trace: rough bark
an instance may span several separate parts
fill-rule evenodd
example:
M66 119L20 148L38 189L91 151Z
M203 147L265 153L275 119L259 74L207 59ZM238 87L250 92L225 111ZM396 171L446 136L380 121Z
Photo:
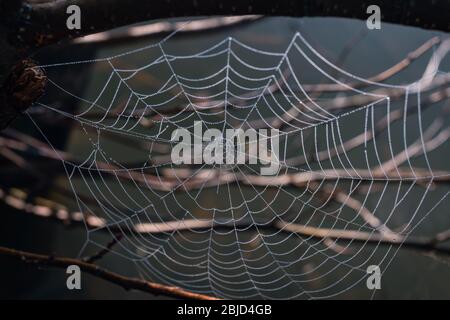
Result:
M20 113L24 111L38 99L44 92L47 80L43 70L37 67L35 63L30 59L24 59L14 65L8 77L4 83L2 90L3 95L1 97L2 113L0 119L0 128L6 128Z

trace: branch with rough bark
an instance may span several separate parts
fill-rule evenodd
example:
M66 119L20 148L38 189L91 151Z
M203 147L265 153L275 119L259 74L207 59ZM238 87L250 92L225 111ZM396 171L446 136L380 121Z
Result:
M177 287L173 287L121 275L102 268L98 265L77 259L62 257L57 257L22 251L0 246L0 255L8 257L31 265L61 268L66 268L72 265L80 266L80 270L94 276L119 286L127 290L136 290L155 295L162 295L173 298L195 300L217 300L217 298L188 291Z

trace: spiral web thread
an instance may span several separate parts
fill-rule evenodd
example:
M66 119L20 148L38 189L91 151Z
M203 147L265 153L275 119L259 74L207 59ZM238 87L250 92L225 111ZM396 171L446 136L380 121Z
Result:
M51 88L45 97L35 106L71 123L77 142L90 151L70 151L70 158L59 153L79 211L84 213L86 219L99 219L106 222L96 229L86 226L87 244L104 248L104 238L97 237L105 232L115 239L118 228L124 236L112 252L135 264L143 278L223 298L325 298L341 295L358 286L364 285L369 265L377 265L385 271L400 247L348 240L340 241L339 237L316 237L303 232L309 228L363 232L395 240L397 234L409 235L447 196L448 192L433 188L434 180L446 178L447 174L434 169L429 153L443 146L443 138L450 133L443 121L425 117L425 101L433 94L429 79L447 79L446 73L428 69L420 80L404 86L372 82L343 71L320 54L297 32L283 52L270 52L254 48L230 37L210 47L188 55L174 55L166 48L168 40L108 58L41 66L48 72ZM170 133L177 128L193 129L194 120L202 121L204 128L280 128L280 172L274 177L260 177L258 168L245 164L230 167L215 165L173 165L168 156L172 144ZM77 67L86 64L101 65L106 76L90 86L93 97L80 97L64 85L52 80L52 72L77 72ZM336 88L337 94L327 93L318 98L313 86L301 84L308 71ZM125 138L128 144L143 147L131 157L114 143ZM51 139L37 119L39 113L32 110L28 115L51 146ZM148 61L137 67L120 67L122 61L135 56ZM77 110L67 110L60 101L61 96L78 101ZM159 86L146 86L145 75L159 75ZM379 132L379 120L387 120L384 132ZM402 228L394 231L387 226L392 223ZM354 104L345 106L347 99L356 99ZM358 136L362 142L351 144Z

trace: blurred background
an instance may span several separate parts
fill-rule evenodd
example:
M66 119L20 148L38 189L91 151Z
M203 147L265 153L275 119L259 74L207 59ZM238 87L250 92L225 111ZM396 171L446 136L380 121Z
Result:
M410 53L435 36L446 38L447 34L383 23L381 30L367 30L365 22L347 19L325 18L260 18L231 26L198 32L179 33L164 44L166 53L183 55L201 51L230 36L250 46L273 52L283 52L289 44L295 32L299 31L316 50L330 61L340 65L343 69L360 77L367 78L382 72L406 57ZM159 299L150 295L122 289L106 282L84 274L82 278L82 290L66 290L66 275L63 270L48 269L22 264L0 256L0 297L6 299ZM57 256L77 256L84 247L83 256L96 252L99 248L95 246L85 247L87 236L86 228L37 217L13 208L3 201L0 205L3 218L0 227L0 241L1 245L34 252L53 254ZM382 288L372 296L376 299L450 299L450 261L447 257L437 256L407 249L400 249L393 260L383 269ZM51 199L77 210L76 204L70 190L64 194L54 191L63 185L67 185L67 178L58 161L38 161L36 169L30 169L26 164L21 167L6 157L0 155L1 166L0 173L1 188L31 201L35 197ZM68 61L87 60L110 56L160 41L167 33L154 36L119 38L113 41L94 40L54 46L41 51L35 58L42 65ZM87 157L93 146L80 133L82 129L76 125L72 126L62 118L47 118L39 108L30 112L55 148ZM51 79L70 86L71 91L82 97L93 97L107 74L103 63L93 63L48 70ZM450 228L449 203L446 199L414 231L414 235L429 236ZM107 254L99 264L119 273L137 277L147 275L135 263L117 254ZM405 84L417 80L423 73L434 50L430 51L388 81L392 84ZM351 287L335 297L346 299L369 299L373 294L358 277L346 279L342 287ZM21 132L43 141L42 137L26 116L16 120L10 130L11 134ZM434 169L444 170L448 168L449 147L445 146L437 152L430 153L429 157ZM145 51L122 59L123 66L140 66L151 60L152 52ZM417 202L409 200L393 220L394 227L401 227L402 223L409 220ZM130 151L126 146L115 144L114 138L110 137L105 144L109 144L108 150L114 149L116 159L122 156L140 158L141 154ZM305 82L320 82L320 77L308 65L297 65ZM202 196L206 204L212 207L228 206L222 197L215 198L206 190ZM447 185L439 185L436 196L427 197L424 207L431 208L440 197L448 191ZM177 65L179 73L200 77L196 64ZM59 101L66 108L76 110L80 101L66 96ZM352 121L364 121L356 116L343 123L343 132L349 137L353 135ZM394 256L394 250L388 254L389 247L376 249L374 260ZM94 233L95 243L108 243L110 235ZM47 177L40 180L30 179L30 171L37 169ZM57 100L51 88L43 98L45 102ZM437 113L434 109L424 116L424 121L429 124ZM450 59L445 58L440 66L440 70L449 71ZM390 211L390 201L382 202L379 211ZM35 155L26 153L21 156L27 161L35 161ZM327 283L334 283L338 280L329 276L321 286L326 287ZM411 192L411 197L420 197L424 191ZM192 206L180 195L180 201ZM203 216L205 212L196 212L197 217ZM116 33L127 32L126 27ZM212 64L205 67L215 70ZM301 266L307 270L311 265ZM147 86L144 78L142 87Z

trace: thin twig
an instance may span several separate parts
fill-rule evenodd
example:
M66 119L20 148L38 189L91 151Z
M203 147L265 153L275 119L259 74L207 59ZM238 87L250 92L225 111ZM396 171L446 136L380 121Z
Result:
M280 221L276 223L277 227L285 231L291 232L319 239L325 238L329 238L340 241L350 241L353 243L357 243L381 245L389 245L400 246L403 248L409 248L418 250L431 251L437 253L450 254L450 249L437 247L438 244L448 241L450 231L446 231L430 238L405 236L398 234L393 234L388 236L378 233L373 233L360 231L318 228L296 224L292 224Z
M121 241L123 237L123 233L119 233L116 235L114 235L112 240L105 247L95 254L91 256L85 258L82 260L88 263L94 263L100 260L111 251L116 244Z
M17 209L31 214L38 217L50 219L67 224L68 223L78 226L85 226L91 229L107 232L119 232L123 234L159 234L170 233L176 231L204 230L211 229L249 228L255 226L250 222L241 220L230 223L225 223L204 219L188 219L176 221L169 221L157 223L141 223L131 226L127 226L116 224L110 225L103 219L95 216L84 214L80 212L70 212L65 209L55 209L27 203L24 200L13 195L6 195L6 192L0 189L0 200ZM450 255L450 248L443 248L438 245L447 241L450 239L450 230L440 233L435 236L430 238L406 236L401 234L392 232L384 234L377 232L368 232L348 230L318 228L294 223L290 223L280 220L271 224L263 225L258 225L258 230L266 229L291 233L295 233L301 236L310 237L321 239L325 238L340 241L350 241L354 243L401 246L406 249L409 248L424 251L432 251L439 254Z
M196 300L217 300L217 298L210 296L191 292L180 288L147 281L136 278L128 277L115 273L100 267L100 266L77 259L62 257L56 257L17 250L0 246L0 255L7 256L26 263L41 266L46 266L60 268L66 268L72 265L76 265L80 267L81 271L85 272L89 274L120 286L126 290L137 290L156 295L162 295L174 298Z

